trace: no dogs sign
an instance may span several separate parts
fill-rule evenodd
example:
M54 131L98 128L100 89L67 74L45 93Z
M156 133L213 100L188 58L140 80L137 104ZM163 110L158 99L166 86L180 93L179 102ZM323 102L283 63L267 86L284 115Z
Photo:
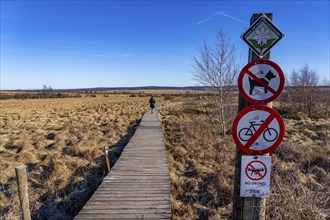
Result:
M232 130L233 138L236 144L243 152L254 155L260 155L268 153L276 149L281 143L284 137L285 129L284 123L282 117L274 110L266 106L250 106L241 111L236 117L233 123Z
M244 99L251 103L258 104L264 104L272 101L278 97L281 93L284 87L285 79L283 72L279 66L275 63L269 60L258 60L249 63L244 67L240 73L238 80L238 85L240 93Z
M270 189L270 180L271 160L271 156L260 156L256 157L252 156L242 156L241 177L240 197L268 197Z

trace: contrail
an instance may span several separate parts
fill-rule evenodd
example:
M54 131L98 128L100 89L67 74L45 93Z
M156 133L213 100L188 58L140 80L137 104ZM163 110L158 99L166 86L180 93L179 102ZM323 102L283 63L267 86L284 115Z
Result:
M207 22L207 21L212 19L212 17L221 15L237 21L245 24L248 24L248 22L246 22L237 18L234 17L227 14L222 11L218 11L220 12L216 12L212 14L208 17L197 22L196 25L199 25L203 23Z
M220 15L222 15L232 19L240 22L246 24L247 24L249 23L244 21L229 15L224 13L225 12L218 12L215 14Z
M110 54L112 55L106 54L93 54L89 56L96 57L107 58L111 58L126 57L132 57L133 55L134 54L124 53L122 54Z
M203 19L196 23L196 25L199 25L211 19L211 17L209 17L204 19Z

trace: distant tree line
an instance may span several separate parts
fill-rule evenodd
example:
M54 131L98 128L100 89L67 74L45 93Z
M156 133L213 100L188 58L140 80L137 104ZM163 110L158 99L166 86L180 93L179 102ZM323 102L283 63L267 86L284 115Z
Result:
M7 99L36 99L55 98L61 98L78 97L82 97L80 94L76 93L72 94L64 93L58 91L54 91L52 87L49 85L50 86L43 85L43 86L42 90L36 91L21 91L1 92L0 95L0 100Z
M9 99L37 99L56 98L67 98L78 97L82 97L81 95L77 94L67 94L59 92L48 93L38 92L15 92L7 93L1 92L0 95L0 100Z

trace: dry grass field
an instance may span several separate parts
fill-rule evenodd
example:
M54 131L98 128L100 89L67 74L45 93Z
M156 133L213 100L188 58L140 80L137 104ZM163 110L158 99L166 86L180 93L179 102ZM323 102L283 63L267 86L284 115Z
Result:
M131 97L127 95L111 95L107 97L98 94L95 98L86 97L82 98L48 99L6 100L0 100L0 219L19 219L19 205L15 172L15 166L25 163L28 167L29 192L31 211L34 219L72 219L100 183L106 171L105 161L103 155L102 146L111 146L110 158L112 166L120 154L122 149L134 132L142 116L149 108L149 97ZM158 105L163 102L163 98L155 97Z
M233 186L234 186L234 161L236 148L230 134L221 138L215 109L207 98L196 97L187 99L160 112L165 134L166 144L169 154L172 196L172 219L231 219ZM330 118L324 118L312 119L303 114L297 114L295 118L284 118L287 131L282 145L272 155L271 194L267 200L266 219L329 219L330 208Z
M132 135L144 112L148 110L149 92L139 91L135 93L129 92L122 94L97 94L95 98L83 94L81 98L22 100L0 100L0 216L6 219L17 219L19 215L19 206L14 167L20 164L27 164L29 173L29 190L31 210L35 219L72 219L82 207L99 184L106 172L106 168L101 146L107 145L111 147L110 159L112 166L120 155L123 147ZM209 96L188 91L174 92L154 91L153 94L164 95L156 98L157 104L171 103L170 107L159 111L169 157L172 199L172 219L231 219L234 170L235 147L230 133L221 137L217 117L217 112ZM330 117L309 118L304 114L297 113L294 117L285 114L286 134L282 145L272 155L271 196L267 200L266 219L328 219L330 211L330 173ZM236 110L236 100L231 105ZM279 103L274 103L276 108L280 108Z

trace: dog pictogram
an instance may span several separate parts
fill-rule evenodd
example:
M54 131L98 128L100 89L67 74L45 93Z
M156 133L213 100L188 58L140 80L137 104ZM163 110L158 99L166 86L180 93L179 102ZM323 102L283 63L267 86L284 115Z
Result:
M252 95L253 91L256 86L260 87L264 87L264 93L267 93L267 88L262 85L261 85L255 80L250 77L249 76L249 81L250 87L249 94ZM276 76L270 69L267 74L264 77L264 78L259 79L261 80L267 85L268 85L270 81L274 78L276 78ZM261 71L261 74L263 74L263 71Z
M244 67L241 71L239 75L238 82L239 91L242 97L249 102L255 104L265 104L270 102L277 98L283 90L285 81L284 74L280 67L275 63L269 60L260 60L251 62Z

